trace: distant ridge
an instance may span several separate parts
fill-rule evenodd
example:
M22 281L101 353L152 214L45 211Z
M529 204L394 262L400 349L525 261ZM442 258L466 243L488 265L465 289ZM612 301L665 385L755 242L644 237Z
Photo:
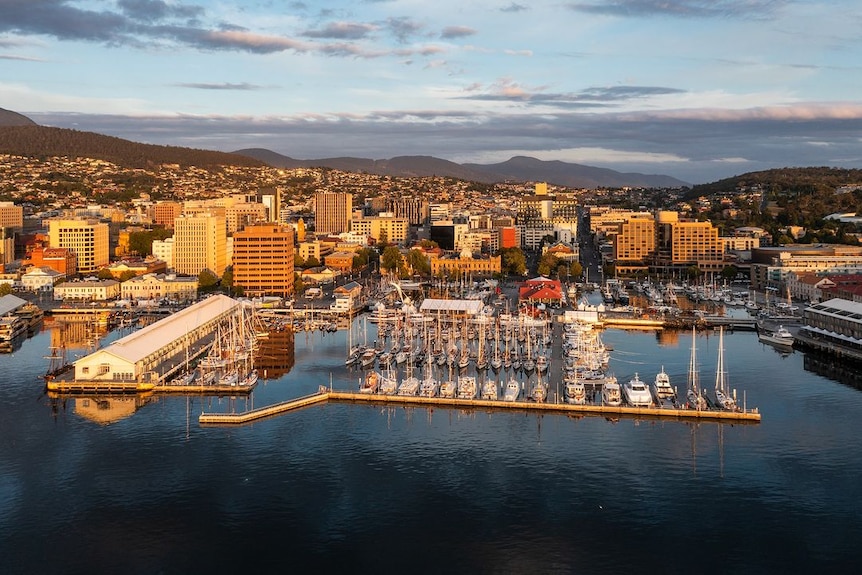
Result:
M0 127L5 126L37 126L36 122L25 116L16 112L0 108Z
M185 166L260 166L264 163L245 155L237 155L221 152L170 146L144 144L104 135L61 128L45 127L34 124L20 125L0 125L0 153L28 156L59 156L82 157L105 160L122 166L142 168L162 164L177 164Z
M460 164L430 156L400 156L385 160L376 160L348 157L299 160L265 149L254 148L239 150L232 153L252 157L273 166L288 169L304 167L325 167L344 171L403 177L417 177L440 176L484 183L494 183L506 181L531 182L540 181L567 187L624 187L671 188L690 187L690 184L669 176L618 172L613 170L557 161L543 161L530 157L518 156L499 164Z

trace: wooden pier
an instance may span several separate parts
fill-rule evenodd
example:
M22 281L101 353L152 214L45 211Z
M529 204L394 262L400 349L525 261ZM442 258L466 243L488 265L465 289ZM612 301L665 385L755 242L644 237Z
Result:
M466 399L370 394L330 390L324 389L318 393L241 413L218 414L212 413L202 413L199 417L199 423L207 425L241 425L311 405L328 401L340 402L454 408L516 410L573 415L577 416L590 415L609 417L621 416L643 418L693 420L736 423L760 423L762 414L756 409L736 411L702 410L655 407L646 408L622 406L592 405L576 405L564 403L540 403L525 401L507 402L499 400Z

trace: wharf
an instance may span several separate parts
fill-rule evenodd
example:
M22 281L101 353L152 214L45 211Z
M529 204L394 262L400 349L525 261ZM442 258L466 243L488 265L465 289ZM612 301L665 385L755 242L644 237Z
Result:
M755 409L740 411L697 410L655 407L650 408L598 405L576 405L564 403L540 403L523 401L507 402L498 400L468 399L370 394L330 390L325 389L315 394L242 413L223 414L203 413L199 416L199 423L213 425L238 425L277 415L306 406L328 401L354 403L393 404L408 406L434 406L454 408L509 409L536 412L565 414L579 416L588 415L611 416L624 416L644 418L717 421L739 423L760 423L761 413Z
M50 392L64 394L84 394L88 395L111 394L119 394L152 392L156 386L150 382L137 382L133 381L129 382L113 381L81 381L72 379L57 378L46 381L46 389Z

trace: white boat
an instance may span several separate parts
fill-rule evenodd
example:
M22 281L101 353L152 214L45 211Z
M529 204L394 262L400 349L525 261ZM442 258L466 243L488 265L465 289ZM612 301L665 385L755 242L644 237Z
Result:
M586 402L586 393L584 384L577 379L576 372L571 376L564 379L564 398L567 404L584 405Z
M371 347L365 350L362 354L360 358L360 362L362 367L371 367L377 358L378 352L375 348Z
M623 395L627 403L634 407L649 407L652 403L652 397L646 384L639 379L639 375L636 373L633 378L622 386Z
M393 395L397 394L398 384L396 377L390 372L385 375L379 374L380 383L379 386L379 393L386 395Z
M534 401L538 403L545 402L547 398L548 394L548 387L546 383L539 378L532 387L530 391L530 398Z
M731 411L737 411L738 409L735 398L732 396L728 386L724 359L723 338L723 328L720 328L719 335L718 356L716 372L715 390L714 390L717 403L721 408Z
M464 375L458 376L457 389L457 397L460 399L474 399L477 394L477 384L475 376Z
M178 385L182 386L189 385L196 379L197 375L197 371L192 370L183 373L177 377L170 380L169 385Z
M453 398L456 396L457 386L456 382L450 379L440 383L439 392L439 396L442 398Z
M360 385L359 392L365 394L372 394L377 392L379 388L380 378L379 373L372 371L367 374L365 378Z
M671 384L669 376L665 371L663 365L661 370L655 377L653 384L653 391L658 402L661 402L667 400L673 401L676 394L674 389Z
M615 376L608 376L606 379L602 387L601 396L603 405L614 406L620 406L622 401L620 386Z
M510 377L507 383L505 388L503 397L504 401L510 402L514 402L519 398L521 390L520 384L516 378Z
M405 378L397 388L397 394L403 396L414 396L418 393L421 383L417 377L413 376L410 376Z
M794 337L792 333L783 326L780 326L776 331L772 332L765 331L758 334L759 341L784 349L792 349L794 342Z
M689 408L693 409L702 410L707 408L706 400L702 393L699 383L699 375L697 370L695 340L696 336L694 327L692 333L691 355L690 360L688 376L687 403Z
M491 379L486 379L482 385L480 395L481 399L490 400L498 400L498 390L497 385L495 380Z

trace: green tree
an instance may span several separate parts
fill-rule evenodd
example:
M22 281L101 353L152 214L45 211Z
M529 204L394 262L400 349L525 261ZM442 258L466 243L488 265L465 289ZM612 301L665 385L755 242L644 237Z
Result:
M97 273L96 277L101 280L113 279L113 275L110 269L106 267L102 267L104 268L99 269Z
M199 273L198 280L199 291L212 291L218 284L219 278L213 272L208 269L204 269Z
M132 270L126 270L120 273L119 280L121 283L133 278L137 276L136 272Z
M5 283L0 283L0 297L7 295L10 295L13 291L12 284L7 282L3 282Z
M559 258L550 253L544 253L540 259L537 268L537 274L544 276L550 276L554 270L556 270L559 264Z
M583 267L581 263L577 261L574 261L569 264L568 272L571 279L575 279L580 278L583 273Z
M735 279L738 273L738 268L733 265L728 265L723 268L721 272L721 276L724 280L731 281Z
M234 281L233 266L227 266L224 271L221 280L221 285L227 292L231 296L234 292Z
M296 272L294 274L294 292L297 296L301 296L304 292L306 290L306 286L302 278L300 273Z
M702 271L699 267L695 265L691 265L686 268L686 274L689 279L694 280L702 275Z
M397 247L390 245L385 248L381 257L381 264L380 262L381 269L385 270L391 273L395 272L398 268L402 260L401 254Z
M318 267L321 265L319 260L314 256L310 256L305 260L303 268L307 269L310 268Z
M501 269L503 273L514 275L522 276L526 274L526 258L524 253L519 247L503 248L500 253L501 257Z
M431 272L430 262L426 256L419 249L409 249L406 258L406 263L414 272L424 276L429 276Z

